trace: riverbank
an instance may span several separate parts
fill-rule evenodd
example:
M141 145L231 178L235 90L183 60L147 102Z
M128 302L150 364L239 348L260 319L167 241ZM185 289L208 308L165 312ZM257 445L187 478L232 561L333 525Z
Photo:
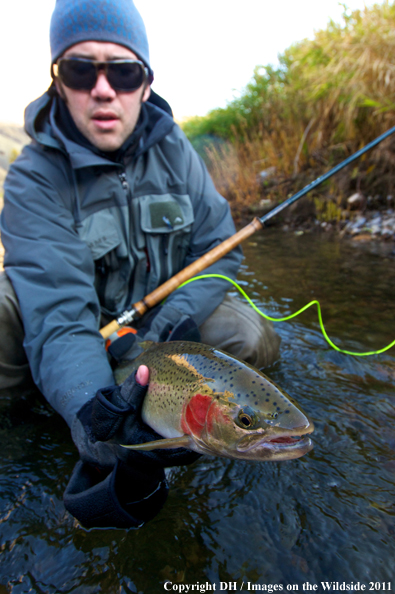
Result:
M267 223L271 226L278 227L285 231L298 233L311 232L323 232L335 234L341 237L349 238L357 242L366 242L370 241L385 242L392 245L395 241L395 210L392 206L394 202L391 195L384 200L379 201L380 208L365 208L363 201L360 208L355 210L350 207L339 211L338 216L331 220L323 220L317 211L316 204L313 199L306 196L293 204ZM276 207L281 203L263 199L248 209L248 213L238 217L238 213L233 213L240 227L250 222L254 216L261 217ZM385 208L385 204L391 207Z
M382 241L391 243L395 241L395 212L392 208L384 212L377 211L363 212L356 213L351 220L345 220L338 222L321 222L316 219L314 222L309 221L304 224L294 225L288 223L281 225L284 231L292 230L297 231L311 230L313 228L320 230L339 234L342 237L347 237L357 241Z
M22 126L20 126L8 123L0 122L0 212L3 206L3 184L10 164L18 155L21 151L24 145L28 143L30 139L26 134ZM3 270L4 249L0 239L0 270Z

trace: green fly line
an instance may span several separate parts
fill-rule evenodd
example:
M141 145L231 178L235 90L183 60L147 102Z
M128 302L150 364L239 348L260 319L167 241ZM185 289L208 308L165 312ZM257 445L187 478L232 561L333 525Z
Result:
M285 317L279 318L274 318L265 314L257 307L246 293L237 282L223 275L217 274L204 274L192 278L181 284L178 288L186 285L193 281L210 278L219 278L230 282L243 296L254 310L260 315L266 319L275 322L282 322L287 321L299 315L313 305L317 306L319 324L323 335L325 339L332 348L341 353L356 356L367 356L380 354L388 350L395 345L395 340L385 347L379 350L359 353L341 349L334 344L328 336L323 323L322 314L320 304L317 300L313 300L296 312Z

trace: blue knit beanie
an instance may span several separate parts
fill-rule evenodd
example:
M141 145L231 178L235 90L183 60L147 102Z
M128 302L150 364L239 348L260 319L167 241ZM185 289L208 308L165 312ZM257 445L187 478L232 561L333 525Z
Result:
M132 0L57 0L50 24L50 35L51 57L53 64L62 55L65 50L75 44L85 41L101 41L115 43L126 47L135 53L151 71L149 60L149 46L144 23Z

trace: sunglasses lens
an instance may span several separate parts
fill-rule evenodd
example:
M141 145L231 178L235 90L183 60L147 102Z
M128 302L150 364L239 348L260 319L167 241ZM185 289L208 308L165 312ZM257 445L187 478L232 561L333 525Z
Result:
M91 61L75 60L72 59L68 60L59 60L59 76L67 87L78 90L90 90L95 86L97 78L95 65Z
M88 60L76 58L58 60L58 75L67 87L77 90L90 90L95 86L97 79L97 69L102 68L106 75L109 83L114 90L121 91L130 92L140 88L144 81L146 76L145 68L141 63L133 61L119 61L98 63Z
M132 91L138 89L143 84L145 77L145 71L143 65L137 62L118 62L110 63L107 66L107 76L109 84L113 87L114 90L125 91Z

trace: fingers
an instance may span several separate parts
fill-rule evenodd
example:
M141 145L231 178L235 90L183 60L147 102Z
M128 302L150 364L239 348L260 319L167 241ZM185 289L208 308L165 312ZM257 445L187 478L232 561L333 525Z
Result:
M136 380L140 385L145 386L149 383L149 370L147 366L143 365L140 365L136 373Z

